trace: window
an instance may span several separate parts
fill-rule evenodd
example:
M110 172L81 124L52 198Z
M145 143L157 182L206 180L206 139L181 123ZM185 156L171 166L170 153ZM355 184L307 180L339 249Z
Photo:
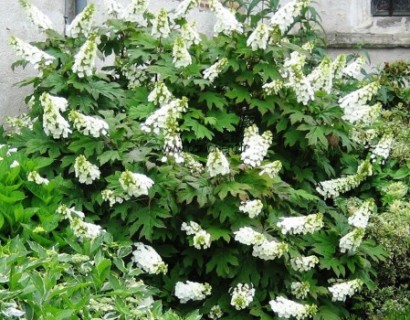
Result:
M372 0L372 12L374 16L410 16L410 0Z

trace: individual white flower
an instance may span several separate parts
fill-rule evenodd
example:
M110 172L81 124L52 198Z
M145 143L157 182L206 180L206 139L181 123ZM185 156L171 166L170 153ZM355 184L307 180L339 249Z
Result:
M277 227L281 229L282 234L304 234L313 233L319 230L324 226L323 220L323 216L322 212L317 214L311 214L306 216L294 217L282 217L278 223L277 222Z
M10 169L16 168L20 166L20 163L16 160L14 160L10 165Z
M45 178L41 177L37 171L32 171L28 173L27 180L31 182L33 182L39 185L43 185L41 184L47 185L49 184L49 180Z
M152 23L152 28L151 35L155 38L167 38L169 35L171 31L169 26L168 17L167 11L165 9L161 9L157 15L154 19Z
M342 118L352 123L359 121L364 117L367 117L370 111L371 111L371 107L367 106L366 102L372 99L374 95L379 91L380 85L378 81L375 81L363 87L344 96L339 99L339 103L341 108L344 112L344 116Z
M67 35L71 37L76 38L80 35L86 36L87 38L90 33L92 28L94 15L95 13L95 5L91 3L87 5L81 13L77 15L70 25L67 26Z
M68 207L64 205L60 205L57 209L56 212L64 217L64 219L73 220L71 219L80 218L82 221L85 217L85 215L83 212L76 210L73 208L68 208Z
M328 289L332 295L332 300L334 301L338 301L345 302L347 297L351 297L352 296L357 292L359 291L363 284L362 280L356 279L345 282L335 284L328 288Z
M237 310L241 310L246 308L250 305L254 298L255 294L255 289L254 289L252 284L250 285L248 284L238 283L235 287L230 289L231 299L231 300L230 304Z
M154 185L154 181L142 174L132 172L127 170L121 174L119 181L123 189L129 196L138 197L142 195L148 195L149 189Z
M325 198L337 198L341 194L349 191L359 186L361 182L365 180L369 176L373 174L372 167L369 161L363 161L359 166L356 174L343 177L326 181L320 182L316 190L320 194Z
M275 299L270 301L269 303L273 311L278 314L279 317L289 319L295 317L297 320L301 320L314 315L317 311L317 305L310 305L298 303L283 297L278 297Z
M118 195L112 190L106 189L101 192L102 199L105 201L109 201L109 203L110 207L111 207L117 203L121 203L129 199L129 196L125 195Z
M259 135L259 129L255 124L245 129L241 156L241 160L246 164L252 167L256 167L260 165L267 153L270 146L272 142L272 134L270 131L266 131L261 135Z
M355 210L353 214L348 218L348 224L357 228L366 228L371 214L374 209L374 202L371 198L370 200L364 201L357 210Z
M342 253L346 253L346 252L350 254L354 253L361 244L365 233L365 229L361 228L357 228L347 234L340 239L339 244L340 250Z
M23 113L16 117L7 117L5 121L5 130L9 136L16 135L21 135L24 128L28 128L30 130L34 129L33 128L33 121L28 114L24 113Z
M272 81L263 85L262 87L267 95L274 95L276 94L282 89L284 84L282 80L272 80Z
M187 66L191 64L192 64L192 59L186 45L184 38L180 37L178 37L175 41L173 47L172 55L173 57L173 63L176 68L186 67Z
M3 303L3 307L1 312L6 318L13 319L16 317L17 318L21 318L25 316L25 312L21 310L17 304L13 301L9 302L5 302Z
M303 8L307 6L309 2L308 0L294 0L282 7L274 13L270 20L271 26L279 29L283 36L293 23L297 17L301 14Z
M191 221L187 223L184 222L181 227L181 230L186 232L187 235L193 235L193 245L196 249L200 250L201 249L206 249L210 247L211 243L211 236L207 231L203 230L201 226L197 223L193 221Z
M32 64L34 68L42 73L43 69L48 66L52 64L55 58L41 50L27 43L16 37L12 36L9 41L10 45L18 56L22 59Z
M254 218L258 216L262 211L263 207L261 200L249 200L247 201L242 201L240 207L239 206L239 211L240 211L247 214L250 218Z
M154 132L152 133L157 134L164 134L166 130L174 133L178 128L170 128L170 125L175 126L177 125L177 121L180 117L182 112L186 111L188 107L187 98L183 97L182 99L174 99L167 103L165 103L151 115L149 116L141 126L141 130L148 133Z
M140 242L133 244L137 248L131 253L133 254L132 261L137 264L138 267L149 274L157 274L161 273L165 274L167 271L167 265L163 261L161 257L155 250L153 247L146 245Z
M279 172L282 168L282 163L278 160L275 161L267 164L260 167L262 169L260 173L258 174L261 176L265 174L272 178L272 179L277 176Z
M247 46L251 47L253 51L260 49L266 50L269 39L270 34L270 30L268 26L262 22L259 22L254 30L247 40Z
M371 153L371 159L376 162L377 158L381 158L383 162L384 161L388 158L394 142L394 138L392 134L384 134L383 136L377 144L372 148Z
M365 57L363 56L359 56L356 60L352 62L348 65L341 71L343 75L349 76L355 78L355 79L359 79L362 75L361 71L366 61Z
M92 184L93 181L100 178L101 173L98 167L87 160L85 156L81 155L75 159L74 167L75 173L76 178L78 178L80 183L87 184Z
M208 313L208 318L214 320L220 319L223 315L223 313L221 307L218 305L214 305L210 310L209 315Z
M200 37L199 33L194 29L195 25L195 23L191 23L187 22L181 26L181 30L180 33L186 44L187 48L189 48L193 45L195 44L195 45L199 44L201 40Z
M167 104L173 97L172 93L169 90L163 82L156 82L154 85L154 89L150 92L148 96L148 100L149 102L153 102L154 104L159 105Z
M287 252L289 248L288 244L273 239L271 240L265 239L262 243L254 245L253 248L252 256L265 260L273 260L281 257Z
M319 259L316 256L313 255L305 257L302 256L291 259L291 265L292 269L299 272L303 272L308 271L314 268L317 263L319 263Z
M292 282L291 285L291 292L296 298L301 299L305 299L307 296L310 290L310 284L307 282Z
M228 59L224 57L224 58L221 59L208 68L203 71L203 75L204 79L208 79L211 83L217 78L227 64L228 63Z
M334 71L329 57L324 57L321 62L307 77L307 78L311 85L314 92L321 90L323 90L327 93L330 94L332 90L333 83L333 79Z
M108 15L109 16L118 19L122 19L126 17L125 9L118 1L114 0L104 0L105 8Z
M175 295L180 301L180 303L185 303L189 301L189 300L198 301L205 299L207 295L211 294L212 287L207 283L201 283L189 281L184 282L177 282L175 286Z
M187 13L194 8L199 6L200 4L200 0L183 0L177 7L175 10L174 15L174 19L180 19L186 16Z
M16 148L9 148L7 151L6 155L9 156L12 154L17 152L19 150ZM2 147L5 145L0 145Z
M214 33L217 34L222 33L228 36L231 36L233 32L242 33L243 31L243 27L241 23L237 20L235 16L232 12L217 1L214 1L215 5L211 6L211 10L215 11L217 21L214 26Z
M40 96L40 102L44 110L43 117L43 127L45 132L48 136L52 135L54 139L58 139L62 137L66 139L71 132L69 123L65 119L60 113L66 111L68 104L67 99L60 97L55 97L45 92Z
M19 0L19 2L22 7L27 15L29 19L32 23L35 26L41 31L45 31L50 29L52 30L53 29L53 25L50 19L42 12L35 6L31 4L28 0Z
M265 241L265 237L263 234L256 231L250 227L241 227L240 229L234 232L235 237L233 238L237 241L243 244L248 245L257 245L261 244Z
M101 226L91 223L85 222L81 219L79 218L75 218L70 220L70 225L73 231L74 235L81 239L94 239L98 237L104 233L104 229L101 228Z
M214 177L218 175L226 175L230 173L230 167L229 163L227 159L221 151L217 148L214 149L214 150L209 153L207 160L206 169L210 176L210 177Z
M83 134L88 136L92 136L97 138L101 136L107 136L109 127L107 122L99 118L85 115L77 111L73 110L69 114L69 120L73 122L74 128Z
M97 42L96 35L93 33L81 47L79 51L74 58L74 64L72 67L72 71L78 75L78 77L83 78L86 76L92 76L94 72L95 68L95 63L97 55Z

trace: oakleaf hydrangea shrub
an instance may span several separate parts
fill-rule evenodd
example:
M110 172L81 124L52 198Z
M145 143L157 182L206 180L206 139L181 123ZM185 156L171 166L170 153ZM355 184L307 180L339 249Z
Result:
M362 78L363 57L341 55L334 60L322 55L321 41L312 28L317 15L307 0L295 0L281 6L274 1L253 1L249 6L240 2L236 13L217 0L210 1L210 9L216 20L212 36L200 35L187 15L200 4L195 0L184 0L172 11L149 12L147 0L134 0L127 8L112 0L100 8L90 4L68 27L63 37L42 22L46 40L35 45L12 38L11 43L20 59L15 65L34 64L40 74L21 83L34 85L33 93L27 98L28 113L8 122L8 142L32 157L50 158L44 179L59 174L70 184L56 211L64 217L74 233L85 240L108 231L121 243L137 242L131 260L141 270L147 283L158 288L164 305L173 307L183 315L198 309L200 314L211 319L340 318L349 315L344 304L364 286L372 287L373 262L382 259L385 252L366 236L368 222L377 207L370 194L360 189L374 174L374 165L379 165L387 152L362 152L362 134L368 134L382 111L375 99L381 86L378 77ZM356 195L361 201L350 216L339 200ZM99 26L94 22L97 9L107 18ZM96 62L103 56L107 62Z

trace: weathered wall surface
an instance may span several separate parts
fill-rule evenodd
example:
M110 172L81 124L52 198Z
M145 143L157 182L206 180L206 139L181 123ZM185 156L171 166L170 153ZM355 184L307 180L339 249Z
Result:
M401 59L410 59L410 17L375 17L371 16L370 0L316 0L314 4L322 18L322 24L326 31L331 54L335 54L341 51L350 52L359 44L368 50L373 64L377 66L383 62ZM29 92L29 88L20 88L12 85L17 82L32 74L33 70L29 68L22 70L20 68L13 72L10 66L16 58L8 45L8 39L11 34L26 40L33 41L41 37L33 28L26 18L23 11L18 4L18 0L1 0L0 17L0 124L7 115L16 115L24 109L24 96ZM37 6L51 18L57 30L63 31L64 25L64 9L65 0L31 0L33 4ZM191 12L190 19L197 20L198 29L203 33L211 33L214 20L213 14L203 9L198 9ZM151 10L156 11L161 7L170 8L175 7L181 0L151 0ZM89 0L101 8L102 0ZM127 4L131 0L117 0L123 4ZM283 4L291 0L282 0Z

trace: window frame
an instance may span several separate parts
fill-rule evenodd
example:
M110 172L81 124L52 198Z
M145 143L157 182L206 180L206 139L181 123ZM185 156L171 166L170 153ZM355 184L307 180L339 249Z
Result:
M372 16L377 17L397 17L410 16L410 7L408 11L395 11L394 8L394 0L388 0L389 4L387 5L389 6L388 10L378 11L376 8L376 1L378 0L371 0L371 10Z

